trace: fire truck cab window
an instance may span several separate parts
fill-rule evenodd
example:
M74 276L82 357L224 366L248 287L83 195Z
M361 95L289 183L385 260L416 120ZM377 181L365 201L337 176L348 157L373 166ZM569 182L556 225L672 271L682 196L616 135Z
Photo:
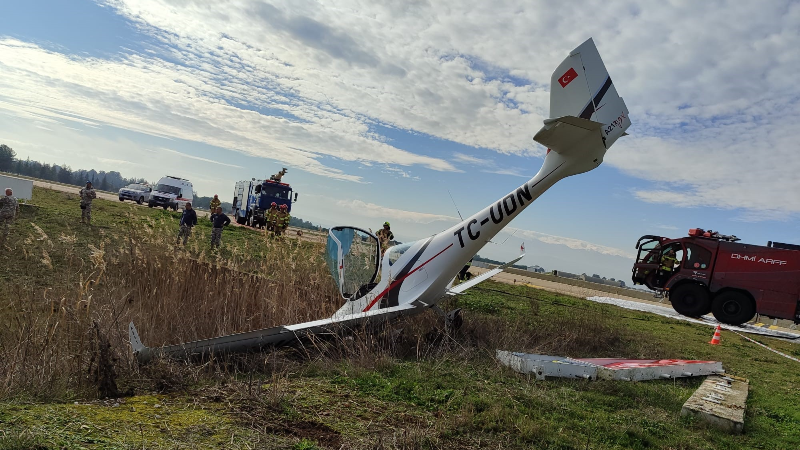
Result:
M664 262L664 256L668 254L671 250L674 254L673 258L674 257L677 263L674 267L673 265L673 270L676 271L680 269L680 265L683 260L684 252L682 245L678 243L674 243L666 246L662 250L662 265Z
M691 243L687 243L686 248L687 256L684 263L684 268L695 270L704 270L709 267L711 258L712 256L710 251Z

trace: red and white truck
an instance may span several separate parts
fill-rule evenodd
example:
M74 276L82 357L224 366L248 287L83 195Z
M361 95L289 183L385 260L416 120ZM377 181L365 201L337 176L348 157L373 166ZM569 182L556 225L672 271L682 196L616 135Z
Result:
M632 271L634 284L641 284L668 297L674 309L680 314L697 317L711 312L719 322L737 325L750 321L756 313L773 318L788 319L800 324L800 245L770 242L765 246L738 243L738 238L700 229L690 229L688 237L673 239L649 235L641 237L636 244L638 255Z

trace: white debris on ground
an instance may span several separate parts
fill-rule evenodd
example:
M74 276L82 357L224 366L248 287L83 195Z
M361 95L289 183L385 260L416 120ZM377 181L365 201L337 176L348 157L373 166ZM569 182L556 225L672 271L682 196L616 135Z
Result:
M586 297L586 299L594 302L615 305L626 309L656 314L662 316L684 321L716 327L718 324L724 329L741 332L785 339L800 341L800 334L791 333L783 331L758 327L748 324L743 324L740 326L735 326L724 324L719 322L711 316L704 316L700 318L693 318L681 315L671 308L652 304L637 302L610 297L596 296Z
M741 434L743 430L747 397L749 392L749 381L745 379L731 376L709 376L691 397L684 404L681 411L681 416L693 416L731 434Z

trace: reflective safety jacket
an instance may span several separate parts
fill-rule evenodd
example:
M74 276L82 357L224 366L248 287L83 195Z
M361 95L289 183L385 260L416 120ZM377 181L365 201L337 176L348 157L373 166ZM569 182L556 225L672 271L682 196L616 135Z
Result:
M280 212L278 217L277 226L281 227L282 228L288 228L290 221L291 216L290 213L286 212Z
M209 207L212 212L215 212L216 208L220 206L221 206L221 202L218 198L216 199L212 198L212 199L210 202Z
M675 257L667 256L666 255L662 257L661 268L661 270L666 271L673 271L673 269L676 263L677 263L677 259Z
M280 212L277 208L275 208L269 207L271 208L267 210L266 217L266 221L270 223L276 223Z

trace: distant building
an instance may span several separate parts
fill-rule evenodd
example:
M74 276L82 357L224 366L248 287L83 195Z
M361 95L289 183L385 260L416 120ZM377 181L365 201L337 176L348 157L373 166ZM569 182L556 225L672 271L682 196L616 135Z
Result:
M624 282L620 281L616 281L612 279L606 279L595 275L591 276L585 275L587 274L583 274L578 278L584 281L612 286L619 287L623 287L625 286Z
M573 279L579 279L580 275L558 270L553 270L553 275L556 276L564 278Z
M528 266L527 269L528 271L536 273L545 273L545 269L537 265L532 265L534 266Z

